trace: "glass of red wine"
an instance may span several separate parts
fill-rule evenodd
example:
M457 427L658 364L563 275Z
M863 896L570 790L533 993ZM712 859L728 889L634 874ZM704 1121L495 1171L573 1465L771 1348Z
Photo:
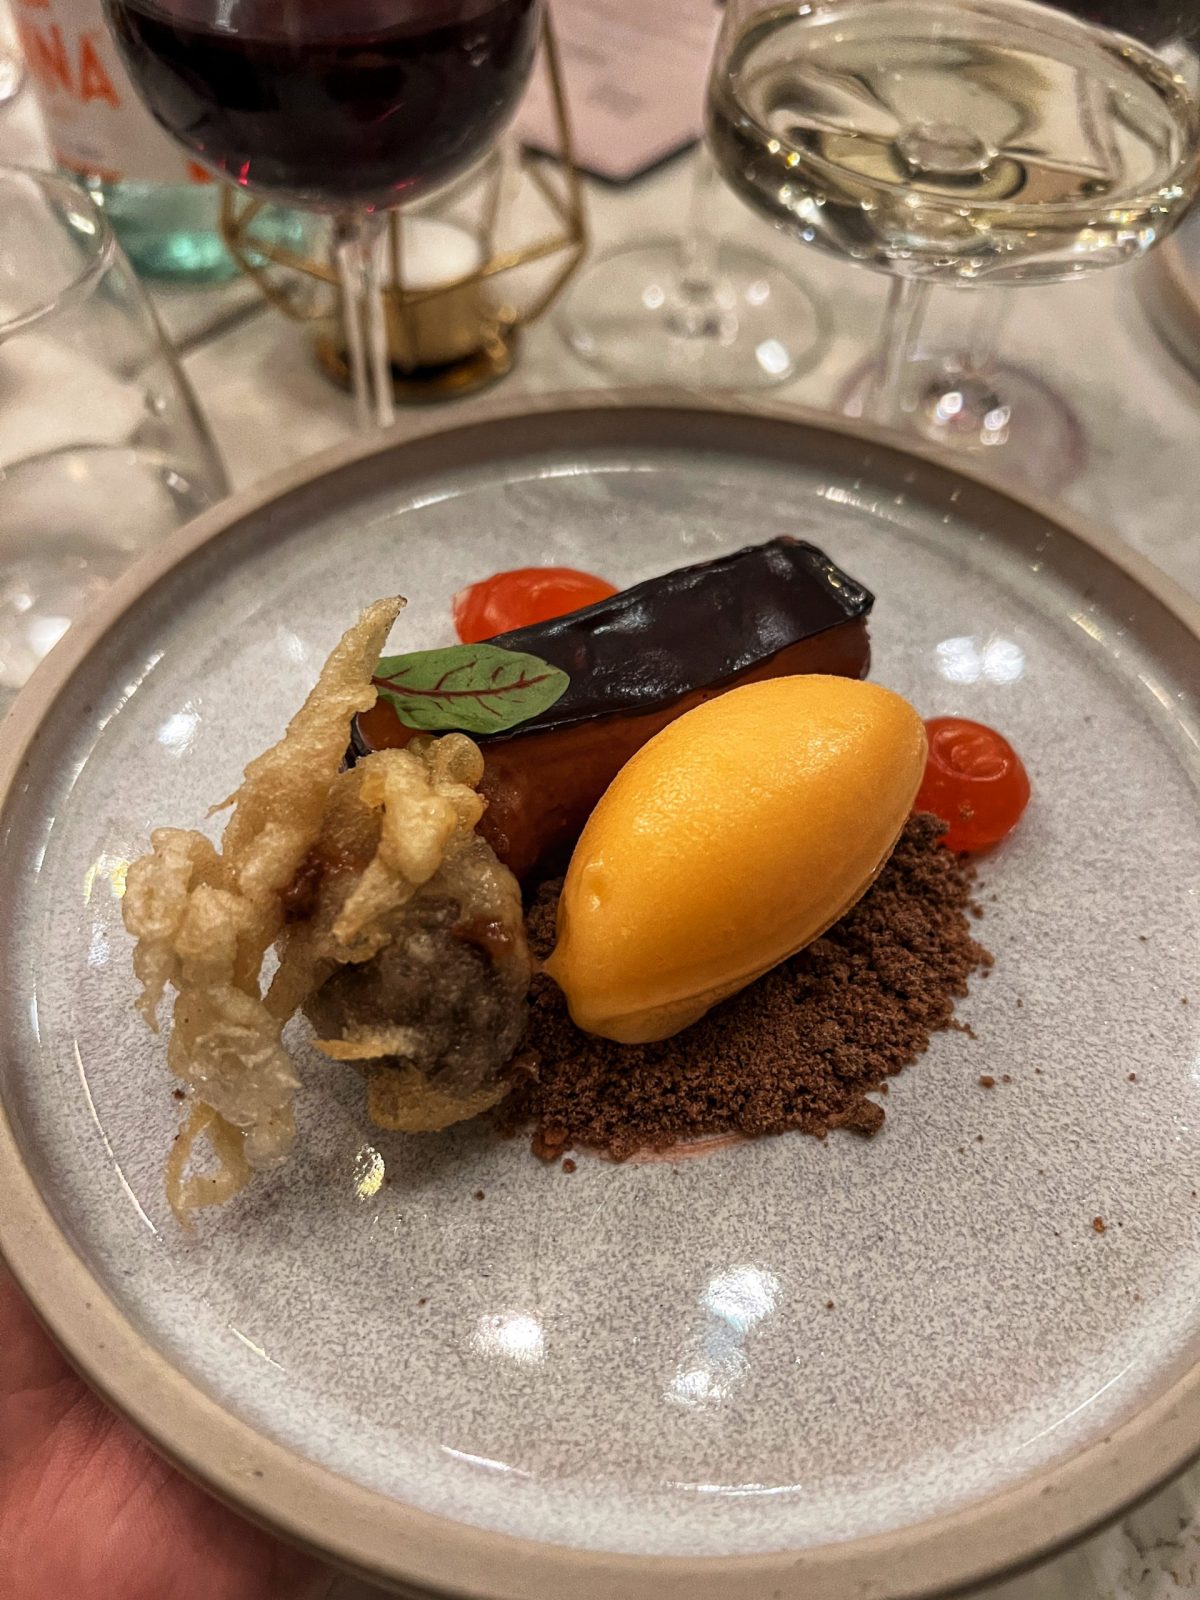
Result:
M157 120L207 168L250 192L331 216L350 367L361 423L390 424L393 404L383 287L387 213L462 173L488 150L512 115L532 69L542 0L104 0L108 21L136 86Z

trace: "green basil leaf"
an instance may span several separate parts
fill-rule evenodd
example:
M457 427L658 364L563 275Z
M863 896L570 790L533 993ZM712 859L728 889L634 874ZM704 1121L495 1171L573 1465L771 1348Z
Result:
M373 680L382 698L390 702L405 726L426 731L502 732L542 713L559 699L570 683L568 674L533 655L478 643L381 658Z

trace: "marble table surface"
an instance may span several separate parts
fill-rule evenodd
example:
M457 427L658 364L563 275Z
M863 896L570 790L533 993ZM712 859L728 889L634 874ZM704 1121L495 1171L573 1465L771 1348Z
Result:
M1086 432L1088 463L1062 496L1071 505L1113 528L1193 593L1200 596L1200 385L1168 352L1153 328L1154 268L1147 263L1068 286L1020 288L1002 347L1006 357L1039 370L1072 405ZM347 437L353 423L349 401L329 386L312 359L303 330L259 306L247 284L214 290L175 292L157 297L164 324L179 345L236 489ZM985 1592L990 1600L1200 1600L1200 1468L1194 1468L1122 1522L1036 1570ZM828 305L833 332L824 360L801 380L771 392L771 401L826 408L878 337L885 286L881 280L779 240L729 198L725 225L769 254ZM601 247L670 230L682 222L688 191L688 162L683 159L624 191L596 188L590 194L592 234ZM515 370L496 393L509 397L589 387L604 381L572 357L551 320L528 332ZM0 160L40 162L43 149L31 106L20 101L0 119ZM932 320L936 342L949 342L964 296L945 294ZM336 1600L366 1600L377 1592L351 1580L331 1579ZM997 453L986 464L1000 479L1021 477ZM466 400L444 410L447 424L467 416L475 403Z

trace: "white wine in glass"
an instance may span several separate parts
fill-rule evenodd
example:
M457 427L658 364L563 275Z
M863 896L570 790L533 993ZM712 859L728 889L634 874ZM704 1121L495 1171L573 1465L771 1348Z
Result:
M1176 226L1200 189L1200 111L1195 50L1200 11L1193 0L1151 5L1160 26L1153 44L1134 37L1146 0L1104 0L1101 22L1034 0L815 0L776 5L730 0L710 86L708 111L710 146L727 181L753 205L803 241L889 273L896 278L881 370L880 411L892 422L904 415L901 384L933 285L1049 281L1075 278L1143 254ZM998 419L1015 420L1013 408L985 382L978 397Z

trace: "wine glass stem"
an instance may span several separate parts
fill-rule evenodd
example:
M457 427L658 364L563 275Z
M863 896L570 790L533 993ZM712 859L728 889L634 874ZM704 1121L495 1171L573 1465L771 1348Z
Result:
M359 428L388 427L395 420L381 257L385 234L385 217L379 213L360 213L337 218L334 230L334 244L352 389Z
M963 369L975 376L987 376L995 364L1001 337L1011 317L1014 303L1011 292L996 289L984 290L973 288L965 291L973 296L975 315L971 323L968 348L962 361Z
M683 283L711 293L718 274L718 242L714 222L714 212L718 194L719 176L705 149L700 146L694 167L686 221L680 241L680 278Z
M971 314L965 343L924 364L924 386L906 402L906 409L915 411L918 426L930 437L971 448L1003 441L1011 422L1011 410L997 374L996 359L1001 336L1012 310L1012 293L975 287L958 291L971 295Z
M874 420L885 425L892 424L898 420L902 407L905 373L916 352L933 287L928 280L899 276L891 280L884 324L882 360L879 367L879 376L871 403Z
M364 258L364 286L366 311L368 358L371 366L375 420L378 427L385 428L391 426L395 419L395 412L386 300L388 277L385 266L390 239L385 216L376 215L371 219L376 224Z
M702 146L694 166L687 218L679 241L676 280L666 309L672 333L684 339L729 340L736 335L736 315L719 304L719 242L714 223L714 209L719 190L719 174Z

